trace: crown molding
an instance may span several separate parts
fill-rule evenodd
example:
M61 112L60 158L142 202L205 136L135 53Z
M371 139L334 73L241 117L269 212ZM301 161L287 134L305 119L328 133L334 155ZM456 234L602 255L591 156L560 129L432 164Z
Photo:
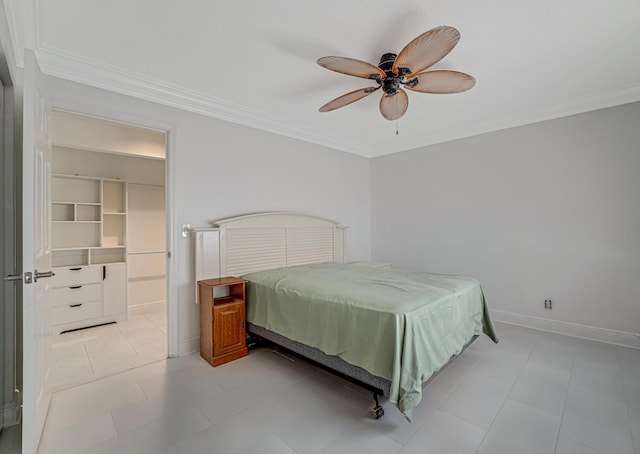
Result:
M94 61L56 49L40 46L36 53L43 72L48 75L134 97L226 121L342 151L366 157L370 157L370 149L342 138L328 137L323 133L286 120L282 118L242 106L228 101L135 73Z
M404 151L427 147L436 144L578 114L633 102L640 101L640 81L636 85L612 91L601 91L588 96L577 96L549 109L543 108L515 116L511 115L477 124L461 125L429 133L417 138L396 137L368 146L343 137L329 136L324 132L269 114L202 93L66 52L43 43L39 34L41 18L39 14L38 0L2 0L8 25L11 48L16 67L24 67L24 48L36 48L36 55L44 73L53 76L195 113L360 156L372 158ZM22 6L16 9L18 3Z
M399 152L406 151L478 135L561 118L593 111L630 103L640 101L640 82L636 85L613 91L603 91L595 93L587 97L582 96L565 101L562 105L549 109L544 109L529 111L522 115L506 117L476 125L468 125L462 128L458 127L439 131L424 137L402 141L394 140L382 142L373 146L369 156L373 158Z
M184 110L333 149L369 158L373 158L483 134L569 116L629 103L640 101L640 84L614 91L604 91L595 93L590 96L570 99L552 109L533 110L519 116L510 116L464 127L457 127L439 131L418 138L402 140L395 139L378 143L370 148L343 138L328 137L325 133L307 128L279 117L252 109L218 98L118 68L73 55L57 49L40 47L37 54L43 72L49 75Z

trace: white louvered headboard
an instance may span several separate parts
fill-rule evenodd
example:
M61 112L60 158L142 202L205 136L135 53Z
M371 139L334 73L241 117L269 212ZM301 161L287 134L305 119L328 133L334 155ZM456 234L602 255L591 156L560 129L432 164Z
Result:
M346 227L336 222L314 216L285 212L267 212L235 217L214 222L214 228L193 228L195 236L195 264L196 284L198 280L228 276L240 276L251 272L312 263L331 262L346 263Z

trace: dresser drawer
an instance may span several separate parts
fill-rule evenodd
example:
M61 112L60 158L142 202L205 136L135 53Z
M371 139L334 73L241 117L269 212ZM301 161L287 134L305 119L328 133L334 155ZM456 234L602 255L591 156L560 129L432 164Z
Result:
M52 287L71 286L81 284L101 281L103 277L103 266L98 265L96 266L66 267L53 268L53 272L56 273L51 282Z
M99 283L77 285L66 287L59 287L51 290L51 300L54 307L79 303L86 303L96 301L100 301L102 298L102 285Z
M69 305L60 306L53 308L51 312L52 322L53 325L57 325L75 322L100 317L101 315L101 304L98 300L97 302L83 303L75 303L73 307Z

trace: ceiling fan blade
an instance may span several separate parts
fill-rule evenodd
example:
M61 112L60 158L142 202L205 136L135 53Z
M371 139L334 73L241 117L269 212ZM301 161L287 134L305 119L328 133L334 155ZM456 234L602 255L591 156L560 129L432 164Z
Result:
M375 79L375 76L385 77L385 73L378 67L366 62L346 57L326 56L317 60L318 65L330 70L349 75L364 78L370 78Z
M380 111L384 118L388 120L395 120L404 115L408 107L408 97L405 91L399 88L394 96L383 95L380 101Z
M460 72L447 70L435 70L407 76L406 80L418 79L418 84L412 87L405 85L405 88L418 92L438 94L460 93L472 89L477 80L472 76L468 74Z
M374 86L356 90L352 92L345 94L333 100L322 106L319 110L321 112L328 112L345 106L361 99L369 95L375 91L379 88Z
M436 63L446 56L456 45L460 38L460 33L454 27L448 26L438 26L422 34L413 40L402 49L395 60L392 70L396 75L399 67L404 67L409 68L411 72L415 74L420 72Z

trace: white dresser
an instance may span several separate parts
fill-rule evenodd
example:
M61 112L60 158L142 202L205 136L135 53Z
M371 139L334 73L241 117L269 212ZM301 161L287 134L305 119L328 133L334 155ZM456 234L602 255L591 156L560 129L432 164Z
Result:
M55 276L49 281L52 287L50 304L52 329L55 333L110 322L126 321L127 307L126 289L127 277L125 262L111 264L81 266L57 267L53 269Z

